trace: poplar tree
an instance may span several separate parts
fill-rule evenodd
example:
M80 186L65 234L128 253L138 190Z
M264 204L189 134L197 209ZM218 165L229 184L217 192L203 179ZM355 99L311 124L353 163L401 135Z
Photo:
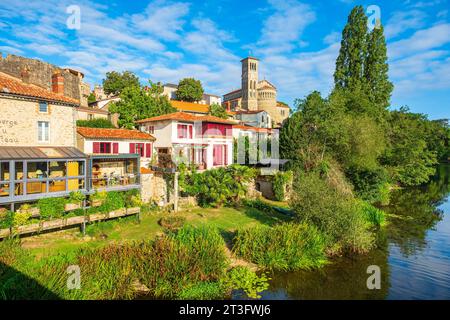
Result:
M377 26L367 35L367 52L368 52L364 70L367 93L371 102L381 109L380 112L384 112L389 107L391 94L393 90L393 84L389 81L388 70L389 70L386 43L381 23L378 22Z
M346 25L342 33L341 48L336 63L336 67L334 77L335 85L337 89L348 89L352 90L362 86L364 74L364 65L367 54L367 18L362 6L355 6L350 14Z

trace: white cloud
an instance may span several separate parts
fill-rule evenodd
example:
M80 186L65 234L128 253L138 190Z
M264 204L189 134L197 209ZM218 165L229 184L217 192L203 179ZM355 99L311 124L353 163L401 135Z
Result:
M427 16L423 11L415 10L408 10L402 11L394 12L386 24L385 29L385 35L387 39L393 38L399 35L408 30L413 29L419 29L425 25L425 20Z
M282 0L268 0L274 11L264 22L260 38L257 44L258 49L258 53L267 54L274 54L278 52L287 52L299 47L303 47L307 45L302 36L305 28L316 20L316 15L309 5L293 0L284 1Z
M340 41L341 35L341 33L335 31L330 33L326 36L325 36L323 40L324 44L325 44L329 45L337 42Z
M427 29L423 29L416 32L409 38L400 40L392 43L388 43L388 55L392 61L401 57L411 55L417 52L438 48L450 42L450 23L444 23L431 27Z

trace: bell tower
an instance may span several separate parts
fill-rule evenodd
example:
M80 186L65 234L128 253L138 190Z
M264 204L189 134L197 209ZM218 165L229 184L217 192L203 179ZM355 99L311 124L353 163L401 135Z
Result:
M251 57L246 58L241 60L242 66L242 74L241 78L242 82L242 108L249 111L258 110L257 92L258 74L258 69L259 59Z

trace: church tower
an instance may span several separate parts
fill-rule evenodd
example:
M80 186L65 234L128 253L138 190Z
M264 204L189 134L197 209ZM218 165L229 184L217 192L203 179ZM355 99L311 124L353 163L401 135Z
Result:
M248 57L240 61L242 64L242 77L241 75L242 83L242 108L249 111L258 110L258 96L257 92L258 76L258 67L259 59Z

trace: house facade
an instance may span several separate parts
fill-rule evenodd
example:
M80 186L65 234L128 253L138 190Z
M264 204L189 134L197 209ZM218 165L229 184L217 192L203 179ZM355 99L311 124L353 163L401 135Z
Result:
M101 156L99 155L88 155L78 149L76 126L77 112L79 101L64 95L64 78L57 72L52 77L52 86L51 90L34 85L6 74L0 72L0 206L14 210L17 203L31 202L50 197L65 197L75 190L88 194L94 191L94 184L96 177L92 172L95 162L110 161L126 158L127 161L115 162L115 164L135 174L135 180L123 179L111 189L122 190L133 188L140 188L139 179L139 154ZM113 185L102 184L98 188L109 189Z
M237 120L242 124L249 126L261 128L271 128L272 126L272 121L271 117L267 111L262 110L258 110L256 111L237 111L234 117Z
M155 151L157 152L159 164L164 167L173 166L182 162L191 165L195 165L200 170L229 165L232 163L233 148L232 127L235 122L212 116L200 116L182 112L177 112L171 114L144 119L137 122L141 131L152 134L156 139L154 146Z

